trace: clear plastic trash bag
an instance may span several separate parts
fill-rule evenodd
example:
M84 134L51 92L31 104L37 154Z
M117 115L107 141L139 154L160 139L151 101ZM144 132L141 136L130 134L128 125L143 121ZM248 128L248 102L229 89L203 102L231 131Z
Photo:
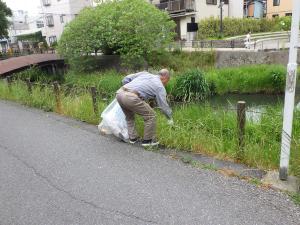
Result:
M98 129L101 134L112 134L126 142L127 142L129 138L128 134L127 123L125 117L125 115L116 99L114 99L106 108L102 113L101 116L102 120L100 124L98 125Z

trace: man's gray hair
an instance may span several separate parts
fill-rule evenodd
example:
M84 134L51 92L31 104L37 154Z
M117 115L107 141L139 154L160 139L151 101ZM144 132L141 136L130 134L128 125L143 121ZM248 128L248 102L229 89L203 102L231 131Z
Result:
M161 76L165 76L170 77L170 74L168 70L166 69L161 69L159 72L160 77Z

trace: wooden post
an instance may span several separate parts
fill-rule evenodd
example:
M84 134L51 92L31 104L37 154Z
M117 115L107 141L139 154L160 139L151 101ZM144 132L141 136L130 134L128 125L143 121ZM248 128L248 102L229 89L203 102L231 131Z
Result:
M239 160L243 159L244 153L245 142L244 138L245 134L246 113L246 102L244 101L238 101L237 106L237 115L238 133L238 148L237 157Z
M31 95L32 91L32 85L30 81L30 78L28 78L27 77L26 82L28 89L28 91Z
M95 88L94 86L90 88L92 98L93 104L94 113L97 115L98 115L97 99L96 95L97 96L96 86Z
M54 64L51 65L52 69L52 74L55 75L56 73L56 65Z
M12 78L11 76L7 76L6 78L9 90L11 93L12 88L11 90Z
M53 83L54 87L54 91L56 102L56 109L58 113L62 113L62 108L60 92L60 87L57 81L56 81Z

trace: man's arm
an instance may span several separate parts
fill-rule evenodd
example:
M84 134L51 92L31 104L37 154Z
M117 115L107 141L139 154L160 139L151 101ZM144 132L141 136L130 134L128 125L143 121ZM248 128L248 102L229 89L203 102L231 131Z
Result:
M142 74L144 72L138 72L140 73L131 74L126 76L122 81L122 85L124 85L131 82L133 80Z
M161 110L166 116L169 119L173 118L172 117L172 111L167 102L166 98L167 94L165 88L159 88L156 96L156 100L158 105Z

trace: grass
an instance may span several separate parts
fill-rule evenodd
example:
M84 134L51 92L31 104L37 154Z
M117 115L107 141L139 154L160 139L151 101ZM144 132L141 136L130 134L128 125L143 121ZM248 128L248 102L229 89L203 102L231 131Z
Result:
M5 82L1 81L0 84L0 99L15 101L23 104L29 106L37 108L48 111L58 112L62 114L73 118L93 124L99 124L99 115L96 115L93 111L91 95L87 92L71 93L65 96L63 92L61 96L62 107L62 111L60 112L57 110L55 99L52 88L49 87L41 88L41 86L34 86L31 94L28 93L27 87L24 82L18 81L14 82L10 90ZM99 112L103 111L107 104L98 100L98 108Z
M169 68L173 73L183 72L192 68L209 69L214 67L215 61L215 52L211 51L212 52L183 52L179 50L174 50L176 51L170 52L162 51L153 53L149 58L148 60L150 68L151 67L157 69L165 68Z
M74 87L86 89L90 88L91 86L95 86L97 89L98 93L104 97L110 97L114 96L115 92L120 88L123 77L121 74L114 71L108 71L100 73L95 73L89 74L83 73L79 73L72 71L66 75L64 85L72 87Z
M290 193L289 195L293 201L296 205L300 206L300 194L298 193Z
M158 113L157 124L157 135L161 144L169 148L173 148L181 150L186 150L197 153L202 153L222 159L234 160L236 158L238 146L237 135L237 120L235 111L214 110L207 105L187 105L177 106L173 108L175 125L171 127L167 125L166 120L162 114ZM281 116L273 116L281 113L281 106L279 105L271 108L268 108L261 118L261 123L255 123L247 120L246 127L245 146L243 163L255 167L263 169L277 169L279 164L281 138L282 120ZM291 162L290 171L295 175L300 176L300 154L297 150L300 146L299 138L300 132L300 124L299 119L295 119L294 123L291 156ZM137 120L137 125L140 135L143 131L143 124L141 120ZM300 113L296 111L296 117L300 118Z
M278 93L282 93L284 89L285 81L286 67L279 65L257 65L253 66L244 66L236 68L224 68L219 70L213 69L206 72L206 78L211 87L213 87L212 93L213 92L220 95L227 93Z

